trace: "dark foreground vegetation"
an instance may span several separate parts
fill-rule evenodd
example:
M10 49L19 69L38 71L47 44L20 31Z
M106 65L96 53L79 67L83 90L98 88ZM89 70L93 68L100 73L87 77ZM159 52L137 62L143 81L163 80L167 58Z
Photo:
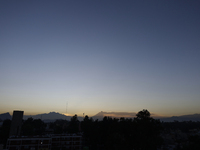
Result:
M120 150L124 149L129 150L147 150L166 149L185 150L194 149L192 150L200 149L200 122L180 122L176 121L172 122L161 122L158 120L152 118L147 110L143 110L137 113L136 118L132 119L125 118L115 119L117 118L104 117L102 121L92 119L87 116L85 116L83 121L79 121L76 115L72 117L70 121L64 120L57 120L51 123L44 123L43 120L30 118L23 121L21 132L22 136L46 135L49 134L61 134L65 133L74 134L83 134L83 149L98 150ZM9 132L10 128L11 120L4 120L3 124L0 128L0 143L5 145L6 141L9 136Z

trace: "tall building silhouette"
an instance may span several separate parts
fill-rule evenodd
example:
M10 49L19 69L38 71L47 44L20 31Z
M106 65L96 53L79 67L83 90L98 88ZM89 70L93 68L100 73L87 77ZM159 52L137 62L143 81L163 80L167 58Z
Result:
M24 111L13 111L13 113L11 125L10 132L10 136L19 136L20 134L22 123L23 115Z

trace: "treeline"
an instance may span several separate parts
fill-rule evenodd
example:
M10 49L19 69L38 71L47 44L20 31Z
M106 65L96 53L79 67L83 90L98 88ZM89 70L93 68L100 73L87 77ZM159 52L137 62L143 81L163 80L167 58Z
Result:
M162 122L162 125L165 130L181 130L182 132L187 133L194 129L200 129L200 122L185 121L181 122L174 120L174 122Z
M142 150L150 149L154 150L158 148L162 143L162 139L160 136L160 132L162 131L162 127L161 122L150 117L150 113L146 110L143 110L138 113L136 118L132 119L127 119L123 118L117 119L115 118L113 119L109 117L104 117L102 121L93 121L93 119L86 116L81 124L81 126L84 132L85 141L85 145L89 146L90 149L104 149L111 150L109 149L120 150L125 149L130 150L134 149L135 150L144 149Z
M21 131L21 135L25 136L44 135L49 133L48 131L53 134L61 134L65 133L72 134L83 134L83 147L94 150L102 149L106 150L110 149L117 150L125 149L129 150L140 150L138 149L147 150L145 149L152 150L159 148L163 144L163 140L161 136L160 137L161 133L172 130L180 130L183 132L188 132L193 129L200 129L200 122L180 122L176 121L172 122L161 122L158 120L152 118L148 110L139 111L134 119L123 118L118 119L116 118L104 117L103 120L94 120L85 115L83 121L79 121L77 115L73 116L70 121L64 120L57 120L54 122L46 124L42 120L38 119L28 118L27 120L23 120ZM11 120L4 120L3 124L0 128L0 143L6 144L6 141L9 136L9 132L11 123ZM189 137L189 142L195 146L200 143L200 139L198 135ZM188 149L192 146L190 144L188 148Z

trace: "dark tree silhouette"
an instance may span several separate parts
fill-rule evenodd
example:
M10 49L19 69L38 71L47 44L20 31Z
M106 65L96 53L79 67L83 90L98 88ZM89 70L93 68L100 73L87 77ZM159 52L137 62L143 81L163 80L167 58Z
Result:
M4 145L4 149L6 144L6 143L9 136L10 128L11 124L11 120L7 119L8 120L4 120L3 123L2 127L0 129L0 143Z
M68 132L71 133L78 133L80 130L80 123L76 114L71 118L71 120L69 124Z
M150 113L149 111L144 109L136 114L136 116L138 117L134 118L135 126L135 141L134 147L136 150L138 149L147 150L145 149L152 150L157 149L158 146L161 145L162 141L162 139L160 136L160 132L162 128L161 124L159 120L156 120L151 117L150 118Z
M143 110L139 112L137 114L136 113L137 119L149 119L151 114L150 113L148 110L144 109Z
M67 133L69 124L69 121L65 120L57 120L54 122L50 123L49 127L51 127L49 128L54 130L54 134L56 134Z
M35 121L32 117L30 118L26 119L28 120L23 121L22 129L21 133L22 131L22 135L28 136L33 135L40 135L44 133L46 125L41 119L35 119Z

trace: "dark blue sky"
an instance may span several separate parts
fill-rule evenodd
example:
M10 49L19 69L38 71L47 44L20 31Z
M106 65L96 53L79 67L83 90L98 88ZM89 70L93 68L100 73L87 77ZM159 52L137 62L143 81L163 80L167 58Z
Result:
M0 1L0 109L2 113L16 109L22 109L28 114L42 113L51 111L66 112L66 102L68 102L68 113L75 114L86 114L93 115L100 111L130 111L137 112L145 108L152 112L163 115L175 115L191 113L199 113L200 99L200 70L199 66L200 62L200 1L194 1L80 1L37 1Z

